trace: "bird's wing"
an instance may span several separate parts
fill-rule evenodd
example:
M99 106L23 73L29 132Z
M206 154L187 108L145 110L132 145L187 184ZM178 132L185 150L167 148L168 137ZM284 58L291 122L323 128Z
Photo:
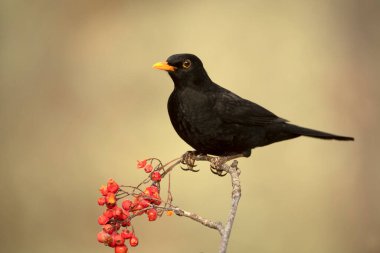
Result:
M277 116L268 110L259 105L248 100L242 98L231 92L227 90L222 91L224 92L219 93L215 99L215 103L214 107L219 116L224 122L228 123L232 123L246 125L257 125L261 126L277 122L284 122L288 121Z

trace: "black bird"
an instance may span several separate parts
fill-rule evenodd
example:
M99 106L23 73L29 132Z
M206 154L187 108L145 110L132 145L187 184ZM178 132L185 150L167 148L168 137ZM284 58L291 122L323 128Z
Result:
M171 122L178 135L199 153L220 156L242 156L249 157L253 148L267 145L277 142L302 136L306 136L323 139L331 139L347 141L355 138L336 135L302 127L288 123L285 119L279 117L257 104L242 98L228 90L214 83L209 77L200 59L192 54L176 54L169 57L166 62L159 62L153 65L153 68L167 71L172 79L175 87L168 100L168 110Z

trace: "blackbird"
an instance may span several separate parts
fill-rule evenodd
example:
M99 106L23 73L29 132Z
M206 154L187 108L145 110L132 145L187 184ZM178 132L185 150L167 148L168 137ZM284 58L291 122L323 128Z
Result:
M218 85L211 80L198 57L192 54L176 54L169 57L166 62L159 62L153 65L153 68L167 71L174 82L174 89L168 100L168 111L172 125L180 137L199 153L220 156L241 156L250 157L251 149L294 138L301 136L305 136L323 139L331 139L347 141L355 139L351 137L341 136L294 125L289 123L284 119L277 116L268 110L257 104L242 98L230 91Z

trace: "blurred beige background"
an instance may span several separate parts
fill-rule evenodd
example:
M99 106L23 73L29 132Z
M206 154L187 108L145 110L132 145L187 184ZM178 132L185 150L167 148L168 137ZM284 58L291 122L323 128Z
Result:
M92 0L42 1L0 0L0 111L1 225L0 236L1 252L114 252L96 242L97 218L102 209L97 206L98 189L109 177L128 184L137 184L145 175L135 169L135 160L153 156L167 161L191 149L174 133L165 108L167 99L173 88L172 80L165 73L151 69L152 64L175 53L190 52L200 56L212 79L223 86L264 106L294 123L334 133L355 136L356 142L348 143L301 138L254 150L251 158L239 160L243 193L228 252L309 253L380 253L380 168L379 164L380 66L380 2L375 0L267 1L110 1ZM165 217L151 224L143 217L135 222L140 245L129 252L217 252L219 237L217 233L184 218ZM178 170L173 173L172 184L175 204L213 219L224 221L230 202L230 183L228 178L220 178L211 174L206 164L200 164L201 173L190 173Z

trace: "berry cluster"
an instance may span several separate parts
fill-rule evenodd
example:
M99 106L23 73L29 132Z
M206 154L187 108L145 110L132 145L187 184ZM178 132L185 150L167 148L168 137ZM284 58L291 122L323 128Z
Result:
M136 217L146 214L149 221L154 221L163 214L157 210L164 210L164 207L159 209L162 202L160 195L160 183L162 176L159 170L164 169L161 163L154 169L151 163L156 159L149 159L138 161L137 168L143 168L146 173L149 173L149 177L136 187L126 186L119 186L113 179L109 179L106 185L102 185L99 190L102 196L98 198L98 204L107 208L98 218L98 224L102 226L102 230L96 235L99 242L115 249L115 253L125 253L129 251L126 245L127 240L129 240L129 244L132 248L138 245L138 240L131 225L131 220ZM145 189L140 187L146 183L151 183ZM167 212L168 215L172 215L172 212ZM128 198L122 201L118 200ZM121 202L119 207L118 201Z

